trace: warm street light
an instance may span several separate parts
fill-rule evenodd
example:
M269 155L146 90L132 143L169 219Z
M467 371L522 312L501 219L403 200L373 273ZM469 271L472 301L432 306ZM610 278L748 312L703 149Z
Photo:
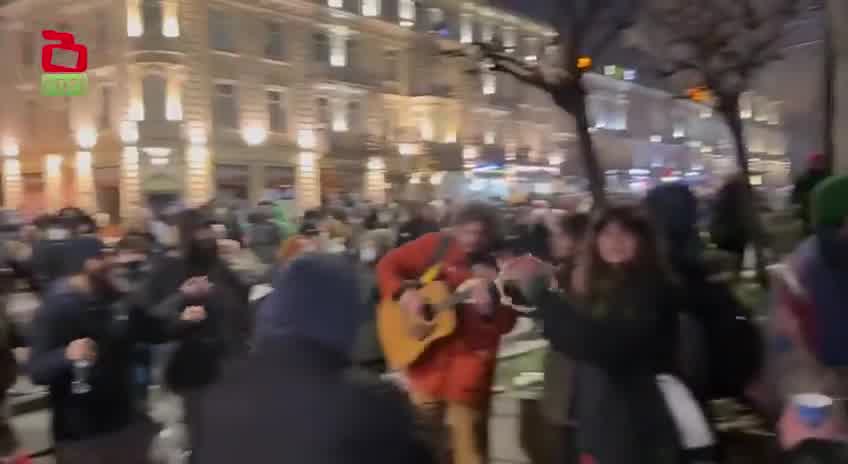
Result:
M6 157L13 158L19 156L19 146L16 140L11 138L7 138L3 140L2 148L3 154Z
M591 68L593 63L593 62L591 58L587 56L582 56L577 59L577 66L578 70L585 71Z

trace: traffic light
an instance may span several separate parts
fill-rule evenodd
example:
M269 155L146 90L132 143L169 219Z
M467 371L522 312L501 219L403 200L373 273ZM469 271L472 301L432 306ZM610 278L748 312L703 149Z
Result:
M703 103L707 102L712 99L712 95L709 89L705 86L699 86L692 88L688 89L687 93L689 98L694 102Z

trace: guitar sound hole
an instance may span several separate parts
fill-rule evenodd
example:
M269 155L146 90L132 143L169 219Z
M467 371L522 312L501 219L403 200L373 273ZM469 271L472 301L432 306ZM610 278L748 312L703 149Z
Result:
M428 303L423 306L422 310L422 314L425 319L425 320L430 321L434 319L436 314L436 310L435 309L432 305Z

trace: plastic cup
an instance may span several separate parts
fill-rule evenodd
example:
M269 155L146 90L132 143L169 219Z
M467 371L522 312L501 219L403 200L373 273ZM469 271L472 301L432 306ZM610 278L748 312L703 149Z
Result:
M799 417L803 423L812 428L817 428L826 422L831 416L833 404L833 399L826 395L815 393L805 393L792 396L792 400L797 410Z

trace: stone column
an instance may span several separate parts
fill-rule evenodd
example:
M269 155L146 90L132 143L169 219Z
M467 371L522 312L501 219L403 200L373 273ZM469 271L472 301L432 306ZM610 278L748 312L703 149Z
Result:
M16 209L21 206L22 196L22 180L20 160L17 157L5 159L3 165L2 181L3 195L3 207L6 209Z
M196 205L209 200L214 193L212 170L215 146L208 143L208 136L211 126L211 89L208 55L208 0L181 0L179 9L181 18L180 40L186 49L186 74L180 77L183 79L181 106L187 132L186 137L188 141L184 153L185 198L189 204Z
M835 58L835 65L836 81L834 86L835 90L835 121L834 128L835 172L848 175L848 131L843 130L848 124L848 21L848 3L844 0L828 0L828 18L832 32L832 36Z
M382 205L386 203L386 166L382 157L375 156L369 158L366 169L364 182L365 186L365 198L377 205Z
M76 199L76 206L90 214L97 213L97 205L94 179L92 155L91 151L77 151L75 161L75 181L77 198Z
M198 206L203 204L211 198L213 194L212 161L205 131L201 125L189 125L189 143L185 150L185 198L188 205L193 206Z
M121 156L120 165L120 200L119 213L121 221L125 222L135 219L135 215L139 213L142 206L141 183L141 174L139 150L137 144L139 136L137 123L133 121L122 121L120 129L120 137L124 145Z
M44 160L44 185L45 190L44 194L47 211L52 213L60 209L63 205L63 176L62 170L63 156L58 154L47 154Z

